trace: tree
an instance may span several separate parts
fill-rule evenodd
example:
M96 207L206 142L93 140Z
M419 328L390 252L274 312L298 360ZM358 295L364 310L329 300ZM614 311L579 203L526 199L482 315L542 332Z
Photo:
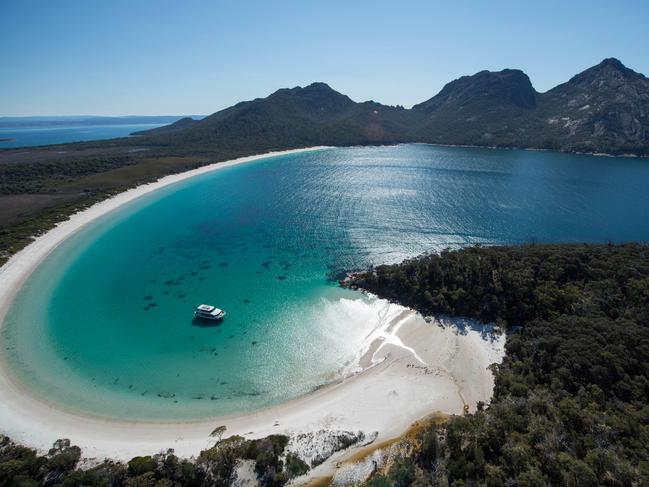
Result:
M211 437L217 437L219 442L222 440L222 435L226 432L227 428L224 424L220 426L216 427L210 434Z

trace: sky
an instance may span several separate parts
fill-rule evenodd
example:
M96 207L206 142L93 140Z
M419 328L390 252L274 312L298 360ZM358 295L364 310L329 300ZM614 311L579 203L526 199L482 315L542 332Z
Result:
M458 77L485 69L519 68L527 73L537 91L545 91L607 57L616 57L633 70L649 74L649 0L441 1L331 0L327 1L125 0L0 0L0 116L45 115L134 115L209 114L243 100L265 96L282 87L304 86L320 80L357 101L373 100L392 105L410 106L434 96L446 83Z

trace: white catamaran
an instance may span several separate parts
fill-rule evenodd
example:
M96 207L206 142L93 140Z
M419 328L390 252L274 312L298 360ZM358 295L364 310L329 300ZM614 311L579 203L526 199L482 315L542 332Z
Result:
M200 304L196 309L194 313L194 317L209 320L214 320L214 321L223 319L226 313L222 310L213 306L205 304Z

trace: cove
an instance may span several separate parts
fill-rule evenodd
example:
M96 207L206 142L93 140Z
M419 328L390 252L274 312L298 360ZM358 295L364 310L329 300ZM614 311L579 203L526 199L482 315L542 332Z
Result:
M382 320L382 302L338 287L334 279L340 271L396 262L425 252L466 245L535 242L592 242L649 240L649 161L540 152L436 147L415 144L389 147L346 148L274 157L224 169L179 183L139 199L92 223L59 246L28 279L7 315L1 334L6 360L15 378L37 395L58 406L88 414L129 419L165 421L191 420L259 409L301 395L350 373L368 334ZM204 301L228 310L227 317L220 326L199 326L191 321L193 308Z

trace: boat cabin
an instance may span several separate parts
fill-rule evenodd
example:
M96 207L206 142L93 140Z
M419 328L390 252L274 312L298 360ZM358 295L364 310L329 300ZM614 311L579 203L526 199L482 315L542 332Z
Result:
M194 316L198 318L210 320L219 320L223 318L226 313L222 310L211 305L205 304L201 304L195 309Z

